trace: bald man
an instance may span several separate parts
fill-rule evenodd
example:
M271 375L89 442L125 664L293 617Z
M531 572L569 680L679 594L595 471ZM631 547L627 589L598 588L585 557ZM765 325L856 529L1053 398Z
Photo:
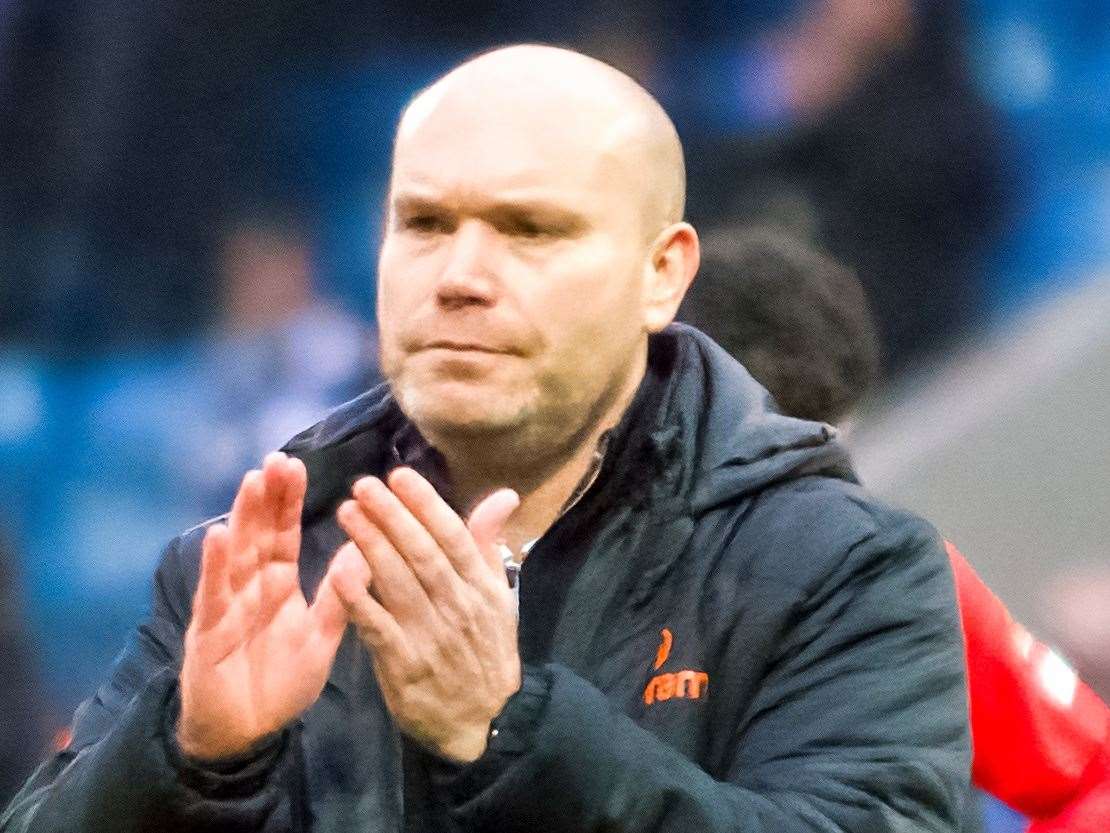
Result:
M77 714L72 744L34 776L0 822L3 830L440 831L942 831L954 829L970 763L962 654L952 583L940 541L925 522L875 502L856 483L844 453L826 426L774 414L765 391L704 335L670 323L698 266L698 236L683 220L682 151L668 118L642 89L612 69L575 53L544 47L515 47L488 53L456 69L412 101L398 128L379 278L380 360L390 382L343 406L246 475L230 513L185 533L169 545L156 576L153 608L104 686Z

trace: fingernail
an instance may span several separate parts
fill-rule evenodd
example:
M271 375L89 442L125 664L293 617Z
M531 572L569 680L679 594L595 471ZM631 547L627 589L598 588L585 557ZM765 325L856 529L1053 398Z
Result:
M264 458L263 463L263 467L284 460L287 456L282 452L278 450L269 452Z

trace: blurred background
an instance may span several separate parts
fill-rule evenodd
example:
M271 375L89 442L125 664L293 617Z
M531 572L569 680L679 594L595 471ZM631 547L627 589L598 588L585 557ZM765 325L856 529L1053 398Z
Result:
M536 41L567 45L608 61L643 82L673 115L688 151L690 219L705 229L771 224L805 237L857 271L867 291L882 340L883 380L850 432L862 476L872 488L930 518L962 550L1019 617L1060 648L1103 693L1110 696L1110 19L1108 0L687 0L524 4L502 0L394 4L298 3L0 0L0 495L0 805L63 731L74 706L91 692L147 605L149 578L161 548L174 534L226 509L242 472L322 413L377 381L374 323L375 264L393 126L408 97L467 55L503 42ZM991 830L1017 825L1003 807L986 808Z

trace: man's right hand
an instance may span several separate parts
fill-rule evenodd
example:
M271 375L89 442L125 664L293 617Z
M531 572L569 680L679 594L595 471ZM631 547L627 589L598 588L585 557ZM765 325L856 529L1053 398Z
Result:
M304 463L279 452L268 455L261 470L251 470L244 478L226 523L210 526L204 539L201 571L190 625L185 636L183 665L180 676L181 710L177 730L178 745L188 757L213 761L242 753L267 735L277 732L316 700L324 685L348 619L333 587L332 572L347 557L342 550L320 584L313 604L309 607L300 587L298 561L301 539L301 515L307 479Z

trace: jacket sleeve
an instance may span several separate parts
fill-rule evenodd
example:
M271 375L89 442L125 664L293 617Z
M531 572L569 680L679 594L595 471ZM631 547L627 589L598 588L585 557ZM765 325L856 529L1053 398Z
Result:
M963 656L951 576L940 543L926 524L911 520L858 544L838 568L804 597L752 704L736 729L730 765L716 779L611 706L600 691L564 667L526 668L525 683L494 724L498 731L483 756L453 780L449 789L454 814L466 829L573 831L742 831L749 833L956 831L969 782L969 750ZM729 692L710 688L708 697L729 697Z
M280 776L289 739L283 736L246 758L221 765L219 770L198 768L183 758L172 736L178 708L176 685L183 639L196 580L196 553L202 529L171 542L156 573L152 615L136 630L115 663L107 683L76 710L70 745L39 767L0 817L2 833L99 833L103 831L252 831L289 829L280 823L282 794ZM194 548L192 563L182 554Z

